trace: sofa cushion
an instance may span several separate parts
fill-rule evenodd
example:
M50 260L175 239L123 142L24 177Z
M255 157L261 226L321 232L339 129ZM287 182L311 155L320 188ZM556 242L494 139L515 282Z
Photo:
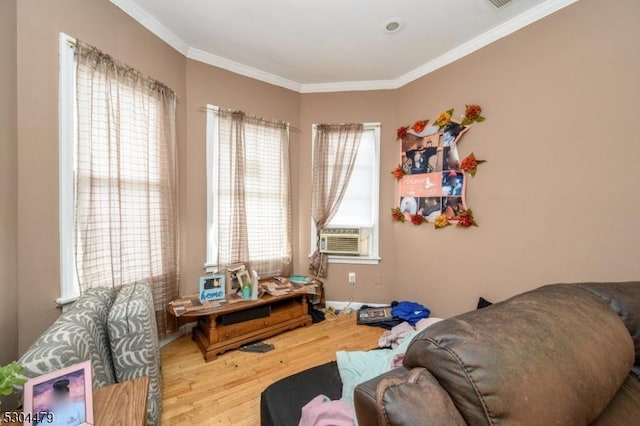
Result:
M121 382L143 376L149 376L149 392L147 416L147 425L159 425L161 410L161 395L162 379L160 369L160 357L155 312L150 288L147 282L137 282L132 284L123 286L118 294L109 314L108 326L111 349L117 382Z
M634 376L629 375L612 400L605 410L592 424L592 426L627 425L632 425L637 424L640 417L640 382Z
M567 285L554 285L540 288L478 311L469 312L433 325L414 338L406 354L404 364L408 368L425 367L448 393L467 423L476 425L504 423L509 424L556 424L559 420L564 424L584 425L591 422L605 409L627 377L634 360L633 342L626 328L618 316L598 297L575 286Z
M640 282L636 281L634 282L600 283L586 283L576 284L580 287L597 295L615 311L624 323L632 337L635 349L635 361L633 371L637 378L640 379Z
M25 367L25 376L34 377L60 369L90 359L92 366L93 387L97 388L115 383L115 377L108 339L107 322L110 307L113 301L114 294L112 290L107 288L97 288L88 290L82 295L47 329L25 353L18 362Z

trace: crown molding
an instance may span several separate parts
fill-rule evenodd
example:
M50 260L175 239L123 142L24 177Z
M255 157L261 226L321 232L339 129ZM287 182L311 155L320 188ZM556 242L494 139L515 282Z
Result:
M189 47L187 43L148 13L132 0L111 0L109 1L119 8L140 24L180 53L186 56Z
M419 78L462 58L492 43L517 31L557 11L578 1L579 0L551 0L546 1L535 7L527 11L465 43L449 51L435 59L407 73L395 80L397 87L401 87Z
M188 47L185 57L230 71L234 73L255 79L294 91L298 92L302 92L302 85L299 83L268 72L221 57L202 50Z
M395 89L399 87L396 80L371 80L369 81L354 81L340 82L318 83L301 84L300 93L321 93L336 92L355 91L386 90Z
M300 83L199 49L193 48L141 8L132 0L109 0L161 39L188 58L214 66L251 78L301 93L320 93L349 91L390 90L399 88L411 82L470 54L543 18L574 3L579 0L548 0L500 25L426 63L415 69L410 71L395 79L362 81L314 83Z

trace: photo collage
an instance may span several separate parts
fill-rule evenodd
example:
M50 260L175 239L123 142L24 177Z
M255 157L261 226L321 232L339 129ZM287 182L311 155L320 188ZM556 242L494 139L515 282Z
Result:
M409 130L402 140L402 153L401 166L405 175L399 182L400 211L406 215L419 214L432 223L438 215L445 214L450 221L467 208L465 198L466 178L460 167L460 159L457 148L457 143L468 127L451 121L441 131L436 127L428 127L419 133Z

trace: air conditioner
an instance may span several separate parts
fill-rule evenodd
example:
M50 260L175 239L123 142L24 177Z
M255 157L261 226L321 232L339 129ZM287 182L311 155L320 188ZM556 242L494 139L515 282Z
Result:
M320 252L328 254L349 255L360 255L360 229L356 228L326 228L321 231L320 238Z

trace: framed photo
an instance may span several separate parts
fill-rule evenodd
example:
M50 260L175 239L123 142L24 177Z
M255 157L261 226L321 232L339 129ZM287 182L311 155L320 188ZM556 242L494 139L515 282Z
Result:
M242 286L237 278L237 273L247 270L245 263L236 263L227 266L226 271L226 292L228 296L238 291Z
M252 283L251 278L248 271L242 271L237 274L237 278L242 288L245 285L251 285Z
M28 380L24 386L24 425L47 424L62 424L72 426L93 425L92 373L90 360Z
M199 298L201 302L216 300L225 299L225 274L213 274L201 277L200 276L199 289Z

